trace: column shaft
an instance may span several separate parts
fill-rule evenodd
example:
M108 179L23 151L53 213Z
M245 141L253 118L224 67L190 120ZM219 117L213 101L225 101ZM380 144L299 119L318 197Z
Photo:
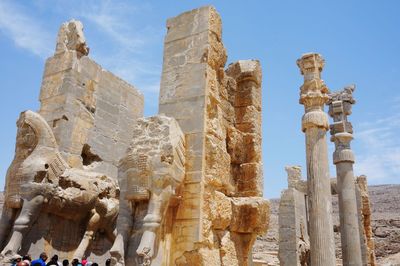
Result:
M297 62L298 65L304 78L304 83L300 90L300 103L304 105L305 109L305 113L302 119L302 129L305 134L306 140L307 175L309 206L309 218L310 248L311 266L336 266L333 230L331 196L326 133L328 129L328 118L324 111L324 105L328 99L328 89L321 78L321 74L324 64L323 58L319 54L311 53L303 55Z
M337 178L338 189L339 205L340 227L341 234L342 252L343 265L345 266L362 265L361 251L361 247L359 233L359 228L357 208L356 200L355 183L353 169L353 163L344 161L336 164Z

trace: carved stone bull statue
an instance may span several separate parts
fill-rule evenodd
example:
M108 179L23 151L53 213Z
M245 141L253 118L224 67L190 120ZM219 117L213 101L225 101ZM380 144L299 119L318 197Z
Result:
M179 188L185 176L185 158L184 135L175 119L160 115L152 117L138 119L134 134L134 139L126 156L120 161L118 179L121 187L120 212L117 223L117 236L111 251L114 265L164 265L159 261L163 258L160 242L163 237L161 228L165 225L165 219L167 211Z
M67 219L78 221L89 219L84 236L74 254L75 258L81 258L90 244L93 236L97 230L104 230L112 243L115 239L113 228L118 215L119 205L118 199L119 195L119 188L116 181L102 174L79 169L71 168L60 154L53 132L45 120L38 113L27 111L22 113L17 123L18 128L15 157L7 173L6 182L5 203L0 223L0 242L3 246L5 241L10 237L8 242L0 254L4 257L10 257L19 251L25 237L42 212L52 213Z

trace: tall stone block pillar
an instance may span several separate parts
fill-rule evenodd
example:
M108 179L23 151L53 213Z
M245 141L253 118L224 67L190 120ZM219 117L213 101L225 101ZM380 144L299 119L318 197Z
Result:
M371 219L371 209L369 195L368 190L367 177L363 175L356 178L356 186L357 204L359 221L360 237L361 249L362 259L363 265L368 266L376 266L375 246L372 228Z
M286 169L288 176L288 189L286 189L282 192L279 207L279 250L278 252L279 262L281 266L298 266L309 265L309 239L307 213L307 187L305 182L301 178L301 168L298 166L287 166Z
M239 266L251 265L251 250L257 235L265 232L268 226L268 202L262 198L261 118L261 67L257 60L240 60L225 69L226 53L222 43L221 20L219 15L213 7L207 6L181 14L167 21L168 31L165 40L163 69L161 82L159 112L176 119L185 135L186 145L186 173L178 202L174 210L170 210L172 224L169 265L190 266L208 265Z
M204 190L206 115L206 102L211 72L213 72L211 63L215 64L218 60L225 62L226 56L224 52L219 60L219 54L212 53L218 49L213 49L212 45L220 43L215 39L221 35L221 23L214 9L205 7L184 13L167 21L167 34L165 38L163 70L160 89L159 112L176 119L185 135L187 145L186 154L187 158L185 182L182 194L182 201L178 208L173 230L173 236L176 240L172 248L175 254L171 254L173 260L182 255L183 251L195 249L194 242L202 241L201 226L201 216L202 194ZM210 16L214 16L218 19L211 20Z
M302 56L297 62L302 74L304 77L304 83L301 88L300 97L300 103L304 105L305 109L305 113L302 119L302 130L305 134L306 138L306 150L307 172L309 207L309 211L311 262L311 266L324 266L335 265L335 255L333 230L331 212L332 212L328 158L326 136L326 132L329 128L327 115L324 112L323 108L328 99L328 89L321 78L321 74L324 64L323 58L319 54L311 53Z
M333 161L336 166L338 195L342 251L343 265L362 265L362 257L361 252L359 222L358 218L355 180L353 171L354 155L350 147L350 143L353 138L352 134L353 132L351 123L347 121L347 116L351 114L351 107L355 102L352 96L352 92L354 91L354 87L347 87L342 91L331 94L328 102L329 108L329 115L333 118L334 122L331 126L331 141L335 143L335 151L333 155Z

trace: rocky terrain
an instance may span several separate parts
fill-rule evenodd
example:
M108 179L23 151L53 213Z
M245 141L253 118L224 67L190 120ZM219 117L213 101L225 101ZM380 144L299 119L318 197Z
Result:
M373 231L375 239L375 251L378 265L400 265L400 185L379 185L377 186L369 186L369 190L372 212L372 219ZM270 228L267 234L258 238L253 250L253 255L254 261L259 262L259 265L279 265L278 254L278 219L279 199L270 199L271 207ZM333 197L333 204L334 225L339 226L337 197ZM336 254L339 262L341 257L340 244L340 234L335 232L336 249Z

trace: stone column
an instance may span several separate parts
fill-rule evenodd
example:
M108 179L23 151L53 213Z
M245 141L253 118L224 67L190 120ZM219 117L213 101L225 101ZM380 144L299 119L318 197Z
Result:
M334 239L331 213L332 213L329 172L326 133L328 129L328 119L323 108L328 99L328 90L320 76L322 70L324 65L324 61L320 54L310 53L302 56L297 62L302 74L304 77L304 83L301 88L300 97L300 104L303 104L305 108L305 113L302 119L302 130L305 134L306 138L307 180L308 184L310 239L311 261L311 266L336 266L335 259Z
M352 96L354 90L354 86L350 86L341 91L330 94L328 103L329 107L329 114L333 119L333 123L330 127L332 136L331 141L335 143L335 151L333 155L333 161L336 166L337 176L337 182L339 205L339 210L342 252L343 265L362 265L361 247L360 243L356 193L354 173L353 172L354 156L349 144L353 138L352 134L353 132L351 123L347 121L347 116L351 114L351 107L355 102Z

